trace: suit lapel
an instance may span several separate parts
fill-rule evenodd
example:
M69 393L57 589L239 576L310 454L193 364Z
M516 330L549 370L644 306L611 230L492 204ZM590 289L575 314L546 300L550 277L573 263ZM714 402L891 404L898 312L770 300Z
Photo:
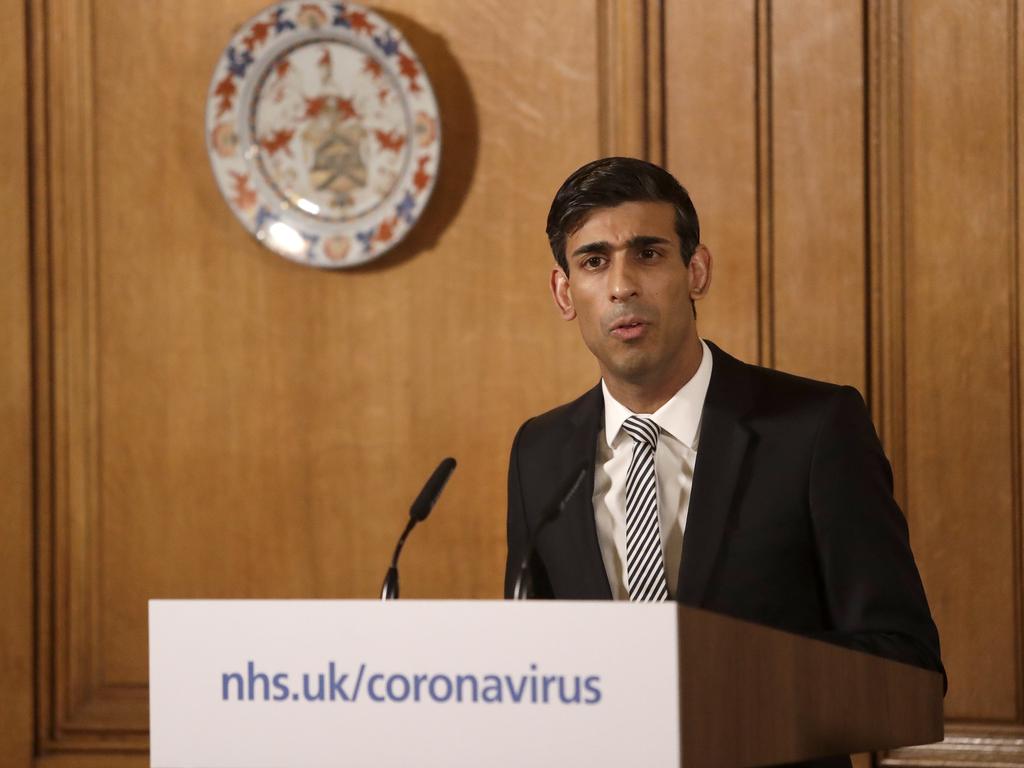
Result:
M708 342L713 354L712 374L702 414L698 451L683 542L682 560L676 594L679 601L693 605L701 605L726 528L731 506L743 463L751 438L751 433L742 420L751 405L750 383L744 365Z
M561 540L576 544L576 562L578 566L580 597L592 599L611 599L612 595L598 541L593 503L594 473L597 439L603 415L603 399L600 384L586 394L571 417L571 428L563 444L561 453L562 477L577 471L582 461L586 464L586 475L580 487L565 508L558 527L563 528L566 534Z

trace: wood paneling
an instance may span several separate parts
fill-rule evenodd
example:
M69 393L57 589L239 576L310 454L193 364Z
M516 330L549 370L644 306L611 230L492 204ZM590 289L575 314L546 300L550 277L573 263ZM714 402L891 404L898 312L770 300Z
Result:
M715 261L713 291L698 308L701 332L744 359L857 386L867 395L888 452L942 640L950 681L946 744L887 755L891 764L1024 764L1024 685L1022 665L1022 306L1021 99L1024 2L712 2L708 0L476 3L471 14L457 0L392 0L373 4L408 36L431 74L444 118L442 171L426 216L401 246L379 263L340 275L303 269L266 252L239 227L216 189L205 155L202 115L210 73L234 27L266 4L261 0L154 2L67 0L4 4L1 157L13 181L0 191L10 236L0 266L0 325L8 360L0 373L0 413L9 431L2 453L5 535L0 541L1 611L0 680L8 706L0 720L0 755L27 766L34 722L38 765L143 764L146 720L146 600L153 597L373 597L408 504L437 460L451 453L461 462L443 500L403 555L403 594L414 597L496 597L500 592L507 450L522 419L575 396L597 378L574 327L557 320L545 288L552 261L542 229L551 194L569 172L598 154L628 153L665 162L691 192ZM32 656L32 568L35 554L35 665ZM32 74L26 106L26 45Z
M901 471L906 469L906 443L903 416L906 398L903 374L904 345L902 256L904 244L903 104L902 100L901 11L895 4L882 7L874 6L867 15L868 139L868 204L870 315L869 341L870 349L870 380L869 401L876 426L892 465ZM900 471L894 474L895 497L904 506L906 498L906 472Z
M780 369L815 378L853 385L866 392L866 308L865 177L863 131L864 85L862 9L848 0L797 0L771 5L771 172L772 364ZM809 297L829 295L829 302L809 301Z
M710 297L698 305L698 326L702 334L744 360L759 361L759 276L758 263L759 210L757 169L755 15L752 3L711 3L700 0L679 0L664 4L666 165L690 192L701 222L701 236L713 254L713 277Z
M4 170L4 184L0 186L0 205L5 243L0 255L0 344L4 358L0 370L0 424L4 426L0 450L0 520L4 522L0 541L0 688L3 714L0 719L0 760L26 766L32 753L33 678L32 529L31 343L29 255L28 116L26 67L27 49L23 3L5 0L0 5L5 23L0 28L0 94L0 165Z
M912 533L912 542L940 631L950 686L946 700L947 738L941 746L898 751L887 758L886 765L1024 765L1021 663L1021 538L1020 291L1020 154L1021 12L1018 4L931 2L870 9L871 141L873 344L875 411L891 454Z
M731 346L742 356L794 372L856 385L867 395L895 469L897 493L911 524L912 540L940 629L951 683L946 703L951 733L944 748L894 752L889 763L1022 763L1021 518L1020 97L1021 3L778 3L756 0L724 7L698 2L666 3L666 130L669 166L692 190L708 243L717 257L713 295L699 313L702 332Z
M646 79L645 52L625 43L628 29L643 37L647 17L603 4L481 4L468 16L455 1L381 3L376 6L411 39L433 80L444 120L442 171L425 219L396 251L378 264L340 275L303 269L267 253L240 228L219 196L206 161L202 117L208 78L234 26L262 7L262 2L101 3L67 0L57 14L38 9L32 24L49 74L36 90L48 110L38 149L47 167L47 203L36 219L52 236L35 254L42 288L39 330L52 346L53 367L39 381L38 397L54 404L37 421L53 449L39 454L41 497L41 735L43 751L144 749L146 720L146 600L161 597L372 597L418 486L441 457L454 454L459 467L430 523L417 531L403 558L403 594L412 597L497 597L503 567L505 471L511 436L526 416L565 401L592 384L597 372L572 326L558 323L545 289L551 260L542 228L552 191L571 170L613 145L649 138L624 113L601 115L602 99L621 104L633 72ZM602 85L601 72L625 73L616 86ZM609 13L622 22L610 35Z
M664 9L658 0L637 0L628 4L614 0L598 0L598 61L600 126L599 157L616 155L639 157L663 164L665 151L664 116Z
M946 704L948 716L957 719L1015 722L1020 716L1018 618L1019 587L1017 522L1020 506L1014 466L1018 432L1019 394L1012 368L1020 360L1014 312L1018 291L1014 235L1013 73L1009 70L1015 25L1007 3L962 4L951 2L904 6L904 94L906 242L902 256L905 337L906 437L907 511L922 572L944 642L943 655L952 682Z
M864 189L862 13L858 5L848 2L775 4L763 1L748 4L670 3L665 6L666 125L668 166L690 190L702 222L702 237L715 256L713 290L698 310L701 332L739 356L809 376L853 384L866 391L865 198ZM806 297L826 294L832 298L825 306Z

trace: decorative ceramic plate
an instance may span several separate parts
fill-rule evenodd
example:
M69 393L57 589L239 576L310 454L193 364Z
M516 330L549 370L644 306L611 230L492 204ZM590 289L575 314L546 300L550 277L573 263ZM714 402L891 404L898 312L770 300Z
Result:
M206 113L207 146L215 177L233 212L257 239L276 253L299 263L321 267L351 267L377 258L401 240L420 217L433 188L440 159L440 125L434 93L420 62L404 37L382 17L354 3L289 0L268 8L244 24L230 42L216 68L210 88Z

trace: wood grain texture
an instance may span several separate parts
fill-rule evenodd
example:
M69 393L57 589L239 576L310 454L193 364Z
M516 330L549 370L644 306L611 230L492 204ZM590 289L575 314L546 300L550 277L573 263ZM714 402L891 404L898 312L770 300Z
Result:
M550 197L566 174L600 152L598 24L593 2L562 6L486 3L467 16L456 2L393 2L376 6L411 40L432 78L443 115L444 156L441 175L425 219L398 249L376 265L339 275L300 268L266 252L237 225L216 189L205 155L202 114L211 69L235 26L263 6L261 2L101 3L67 0L60 14L35 14L34 27L53 76L38 92L46 98L48 143L41 149L50 192L40 217L53 237L36 257L49 302L37 328L52 345L53 364L38 393L55 404L38 422L53 447L41 482L54 488L40 511L42 595L40 690L43 694L42 750L129 750L145 748L146 600L158 597L373 597L411 500L439 458L451 453L461 463L431 521L415 533L402 562L403 595L414 597L493 597L499 595L504 553L505 471L513 432L525 418L576 396L597 378L574 327L559 322L546 291L551 258L542 229ZM519 44L509 48L504 30L517 29Z
M772 5L771 0L754 0L754 63L755 91L754 133L756 204L756 256L757 312L757 357L759 364L771 368L775 363L774 297L774 185L773 94Z
M149 768L150 763L148 754L121 754L101 753L96 754L51 752L36 758L31 764L33 768Z
M867 31L868 109L868 264L870 295L869 310L870 386L868 397L876 427L894 469L894 493L902 508L906 508L906 475L907 471L905 407L906 397L904 356L905 352L905 332L903 320L903 258L905 234L906 205L904 163L902 33L902 13L896 4L869 5L866 21Z
M201 116L212 67L236 25L266 5L262 0L151 2L74 0L5 4L2 146L9 183L1 189L10 238L0 263L0 328L8 358L0 374L5 537L0 540L1 612L0 684L16 704L0 716L0 764L28 765L34 740L40 766L142 765L145 761L146 600L151 597L372 597L411 498L442 455L461 462L432 520L414 533L403 559L402 594L414 597L496 597L501 586L507 450L522 419L572 398L597 378L575 328L556 319L545 286L551 261L542 227L551 194L570 170L600 154L625 151L663 161L692 192L715 263L713 294L698 307L701 332L744 359L867 388L940 631L950 679L948 739L939 746L886 753L885 765L1024 765L1022 528L1021 296L1024 1L711 3L707 0L476 3L471 14L457 0L396 0L373 4L409 37L432 77L442 109L445 148L440 179L426 216L398 250L378 264L341 275L307 271L266 252L242 231L218 193L206 160ZM25 105L25 45L31 58L30 103ZM34 668L32 638L32 563L36 573Z
M974 426L977 444L956 447L968 457L955 475L966 487L959 492L976 496L975 487L990 498L972 498L961 515L948 503L939 508L957 517L955 530L947 520L932 523L932 536L938 537L944 522L956 546L940 551L926 550L918 557L939 587L949 618L939 617L951 683L951 698L956 705L944 743L929 747L897 750L886 755L883 766L1024 766L1024 720L1021 635L1021 444L1022 428L1020 403L1022 318L1021 223L1024 213L1020 194L1024 171L1020 149L1024 135L1019 101L1024 74L1020 43L1024 28L1024 5L1013 2L987 8L972 25L963 27L959 7L933 6L930 17L915 19L896 14L893 39L900 39L900 27L911 27L923 35L936 36L936 27L944 27L935 43L951 47L946 53L966 59L952 94L943 96L931 77L906 78L906 85L929 91L949 111L967 108L978 112L960 117L950 129L946 149L956 160L947 170L969 202L964 210L949 213L967 231L963 239L984 228L985 236L976 246L990 252L986 265L1006 266L1008 273L978 294L974 285L962 285L962 296L974 296L982 310L980 320L999 325L999 312L1007 312L1005 335L992 339L977 335L975 324L958 335L970 333L971 357L986 356L985 368L1000 354L997 344L1005 338L1009 347L1001 352L1007 365L995 368L1007 378L991 392L991 379L957 383L959 392L970 386L974 401L1000 414ZM908 199L903 216L909 222L922 206ZM960 539L961 525L972 528L969 539ZM980 619L977 613L995 607L997 612ZM1005 470L1008 476L993 478L985 473ZM963 419L976 418L973 402ZM1008 412L1007 425L991 423ZM924 462L911 466L911 470L927 471ZM946 157L935 157L934 162L950 162ZM908 332L904 344L913 342Z
M923 7L886 3L868 5L871 252L871 402L896 471L898 497L905 502L915 489L928 495L926 503L906 506L918 558L940 628L950 682L948 731L943 744L885 754L883 765L1024 765L1024 731L1021 727L1021 571L1020 346L1021 114L1020 109L1022 10L1019 3L991 4L967 26L961 17L982 7L936 2ZM912 345L930 345L937 365L910 382L906 363ZM986 229L983 241L970 244L970 254L983 253L976 281L954 287L957 280L975 268L960 250L979 228ZM964 230L951 244L937 245L936 217ZM957 307L966 300L983 311L962 326L957 323ZM934 324L911 327L910 297L915 310L931 309ZM924 257L936 271L927 276L906 266ZM938 440L960 460L942 459L928 439ZM947 286L943 298L914 292L938 284ZM913 235L926 231L926 255ZM945 188L954 191L949 201L937 204ZM927 208L913 193L926 189ZM950 63L936 71L938 57ZM952 392L936 395L952 382Z
M53 716L54 637L52 632L54 601L51 534L53 528L51 515L39 514L39 510L52 510L54 495L51 480L53 429L51 333L49 260L43 256L49 253L49 139L47 125L48 100L45 86L48 76L44 23L46 6L40 3L32 6L29 15L27 37L30 54L28 58L30 71L29 88L31 195L31 254L32 346L34 411L33 415L35 530L35 643L35 714L33 732L36 751L40 752L51 737Z
M5 23L0 26L0 106L0 167L4 168L5 182L0 188L0 208L4 229L4 247L0 255L0 341L5 357L0 369L0 424L4 425L4 438L0 444L0 520L4 521L0 545L0 704L0 762L28 766L33 750L33 686L32 474L31 323L29 256L30 251L28 150L27 47L24 3L4 0L0 5Z
M731 766L772 765L847 753L856 748L878 748L941 741L943 731L942 678L938 673L689 607L679 608L681 709L683 764L695 768L727 768Z
M136 718L129 726L110 717L111 711L138 712L137 698L126 706L120 691L108 692L100 675L102 641L98 619L101 598L97 590L100 561L97 539L99 504L100 420L98 388L100 334L98 324L98 248L92 50L93 7L86 1L63 3L57 15L42 5L32 6L33 54L35 98L39 103L33 153L39 204L33 208L34 233L47 233L34 241L33 267L37 289L36 339L43 339L37 358L37 426L38 574L39 719L37 731L41 749L100 730L134 731L137 746L146 721Z
M751 3L712 3L701 0L680 0L664 4L665 30L665 86L666 166L690 192L700 220L702 239L713 255L712 289L708 299L698 305L698 327L702 335L713 340L734 355L752 362L759 362L758 233L758 198L755 135L755 13Z
M598 0L598 21L600 97L599 107L601 119L600 154L606 156L649 157L651 149L648 101L647 10L650 0L638 0L629 4L608 0Z
M852 385L866 393L866 307L865 178L863 130L864 110L864 82L862 8L846 0L802 0L771 5L771 248L772 364L780 369L814 378ZM828 302L812 298L829 296Z
M1014 81L1009 69L1012 20L1006 3L962 3L902 4L903 22L906 237L903 251L907 459L907 513L912 525L912 540L943 642L943 655L951 682L946 715L955 720L1017 722L1020 716L1018 621L1020 593L1018 518L1020 508L1014 462L1018 407L1011 362L1020 358L1014 335L1017 282L1012 201L1014 152L1011 134Z

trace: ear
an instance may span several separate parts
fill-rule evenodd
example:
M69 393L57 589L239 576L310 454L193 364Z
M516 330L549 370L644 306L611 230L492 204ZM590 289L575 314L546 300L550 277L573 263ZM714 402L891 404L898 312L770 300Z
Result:
M550 287L553 299L558 308L563 319L567 321L570 321L576 318L576 312L573 305L568 278L561 268L554 268L551 273L550 283Z
M692 255L688 268L690 285L689 294L692 301L700 300L706 296L710 288L712 269L712 255L706 246L700 244Z

